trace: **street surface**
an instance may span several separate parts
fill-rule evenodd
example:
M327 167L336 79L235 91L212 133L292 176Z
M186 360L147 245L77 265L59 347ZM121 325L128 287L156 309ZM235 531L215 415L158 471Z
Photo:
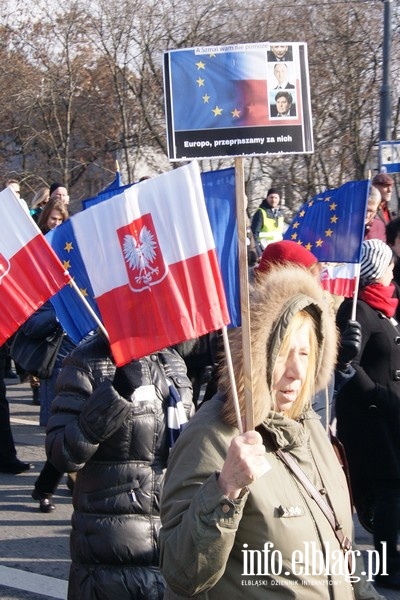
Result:
M70 520L72 512L71 495L63 479L59 488L54 496L55 512L46 515L39 511L37 502L30 497L36 479L45 461L44 441L46 432L38 424L39 407L33 405L31 391L28 384L21 384L18 379L8 379L7 384L7 395L12 416L12 427L18 453L20 459L34 464L35 468L27 473L18 475L0 474L0 600L43 600L47 598L64 600L67 596L67 583L70 560L69 549ZM361 528L355 516L356 541L361 551L373 550L372 536ZM389 600L400 600L400 592L380 589L380 593Z

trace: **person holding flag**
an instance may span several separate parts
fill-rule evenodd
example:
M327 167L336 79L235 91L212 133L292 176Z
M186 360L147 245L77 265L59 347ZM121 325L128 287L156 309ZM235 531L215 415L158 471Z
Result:
M300 600L316 599L351 600L354 596L346 565L340 573L313 573L312 560L308 572L296 573L291 560L293 553L306 552L300 563L310 561L307 547L321 548L322 540L345 559L335 532L326 515L306 490L283 458L292 454L307 480L322 490L347 536L352 536L352 514L346 480L325 432L311 406L313 395L327 384L334 366L337 344L335 321L326 304L323 291L313 275L302 266L274 266L259 286L251 291L250 308L253 404L255 429L241 433L244 408L244 362L240 329L232 330L230 338L236 386L239 398L239 416L236 410L228 363L223 361L218 394L202 406L183 431L171 453L161 503L161 570L167 582L166 600L190 597L214 599L244 597L251 599L294 597ZM272 550L279 561L267 554ZM257 565L257 555L262 557Z
M158 568L159 558L158 542L160 499L170 446L179 433L179 426L189 418L194 410L191 386L183 359L173 349L165 349L117 368L111 354L110 344L102 333L98 332L84 340L65 360L58 382L58 394L54 400L46 437L46 447L48 458L60 472L78 471L73 494L74 513L72 519L71 546L71 565L68 588L68 600L94 600L100 597L122 600L163 600L164 582Z

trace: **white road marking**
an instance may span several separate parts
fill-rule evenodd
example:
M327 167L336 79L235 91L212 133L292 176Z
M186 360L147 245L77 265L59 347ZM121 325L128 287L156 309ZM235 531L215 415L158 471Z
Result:
M67 589L68 583L67 581L25 571L0 565L0 585L36 593L40 595L58 600L66 600L67 596Z

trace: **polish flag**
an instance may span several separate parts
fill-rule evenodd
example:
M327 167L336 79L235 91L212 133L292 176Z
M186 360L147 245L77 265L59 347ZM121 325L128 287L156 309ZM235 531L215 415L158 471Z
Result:
M229 315L213 237L206 208L199 167L193 163L130 187L121 194L94 206L74 216L71 221L82 258L84 262L105 327L108 332L114 359L119 366L165 347L214 331L229 323Z
M31 217L27 213L11 189L6 187L0 194L0 346L4 343L19 327L35 311L70 280L69 276Z
M356 287L356 283L359 271L359 263L323 263L321 274L321 282L323 289L324 289L332 294L345 297L353 297Z

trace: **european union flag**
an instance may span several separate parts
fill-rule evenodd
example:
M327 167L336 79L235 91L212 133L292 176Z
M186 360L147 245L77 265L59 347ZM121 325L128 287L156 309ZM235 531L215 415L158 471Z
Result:
M266 49L255 49L244 52L227 52L212 54L198 54L192 49L175 51L170 54L170 61L174 127L176 131L183 131L268 124L268 105L266 59Z
M284 235L284 239L294 241L304 246L314 254L320 262L347 263L359 263L361 258L361 248L364 235L364 224L370 183L369 180L349 182L336 189L323 192L304 203Z
M74 280L83 295L99 318L101 320L87 272L78 248L72 225L73 216L48 233L45 237L59 258ZM78 294L71 286L67 285L51 299L58 318L63 328L72 340L77 344L91 331L97 328L98 324L85 306Z

